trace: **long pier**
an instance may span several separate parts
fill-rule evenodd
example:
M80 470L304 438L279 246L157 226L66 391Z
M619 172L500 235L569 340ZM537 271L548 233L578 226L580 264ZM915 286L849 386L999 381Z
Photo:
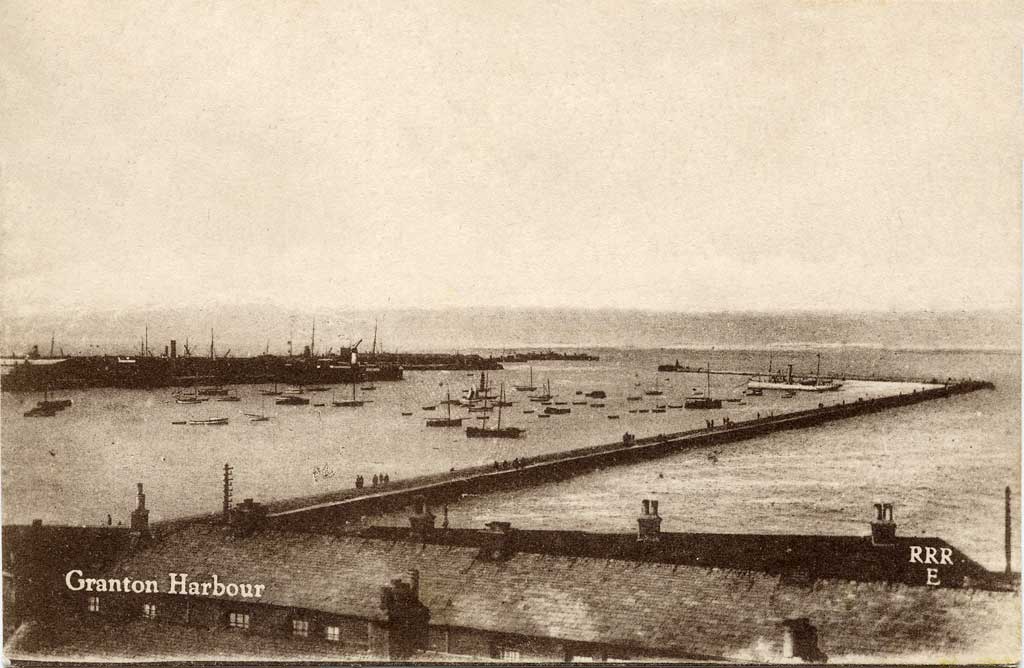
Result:
M871 399L862 399L804 410L732 422L725 425L636 439L522 459L518 467L498 470L491 467L478 467L422 479L406 484L347 491L347 498L296 507L289 503L271 504L268 519L271 525L286 529L323 531L342 530L348 522L410 506L421 500L433 505L454 501L467 494L482 494L510 488L519 488L567 479L596 469L662 457L685 450L744 440L788 430L814 426L834 421L995 387L990 382L963 381L935 387Z

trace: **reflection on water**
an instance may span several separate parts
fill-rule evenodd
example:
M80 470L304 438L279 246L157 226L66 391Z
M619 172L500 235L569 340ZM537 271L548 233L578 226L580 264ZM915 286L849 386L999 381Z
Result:
M53 418L33 419L21 417L39 396L4 393L2 405L2 473L4 522L99 523L109 514L125 519L134 502L134 481L145 482L154 521L219 509L221 468L226 461L235 466L235 496L263 500L301 496L351 487L357 474L387 473L393 479L618 440L626 430L641 436L701 427L708 418L744 417L899 391L900 386L849 381L839 393L742 397L743 376L712 376L712 395L746 401L726 403L720 411L669 409L664 413L628 413L641 406L624 398L657 384L666 394L643 399L643 406L678 403L706 382L704 375L655 373L657 363L705 364L708 352L603 351L597 363L534 363L535 384L551 381L552 390L573 412L543 420L522 411L541 408L510 388L528 379L525 364L489 374L494 385L504 382L514 406L503 410L502 423L527 429L522 440L468 440L461 429L425 428L425 418L443 415L444 406L425 412L421 406L439 404L449 386L454 397L479 379L461 372L411 372L402 383L382 383L359 397L373 400L361 408L332 408L332 392L308 393L310 406L278 406L260 395L257 386L237 386L238 403L175 404L170 390L91 390L59 393L75 400L74 406ZM851 351L829 351L822 373L850 371L891 375L985 377L997 382L997 390L897 410L832 425L718 447L714 458L701 451L595 473L569 482L463 502L452 510L452 524L476 526L499 515L517 525L631 531L639 500L648 494L662 499L666 530L861 533L873 500L894 500L902 532L940 534L972 555L999 563L1002 546L1002 488L1009 483L1017 493L1019 440L1019 356L1006 354ZM711 361L715 368L766 369L767 353L716 350ZM800 370L814 369L814 351L773 354L776 365L794 361ZM605 390L604 408L571 404L589 390ZM173 425L174 421L229 416L226 427ZM243 414L265 411L272 420L253 423ZM337 387L337 399L350 398L349 387ZM453 415L472 416L459 408Z

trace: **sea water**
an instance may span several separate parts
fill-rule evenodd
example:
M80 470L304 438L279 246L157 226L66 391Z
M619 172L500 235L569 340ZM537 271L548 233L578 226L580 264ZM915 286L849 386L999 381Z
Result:
M706 386L706 375L656 372L657 364L671 363L720 369L767 370L768 351L626 350L603 349L597 362L537 362L532 365L535 386L546 384L572 411L570 415L537 418L544 408L511 387L528 381L528 364L487 373L490 386L504 385L513 406L502 410L502 424L526 429L519 440L467 439L463 429L427 428L425 418L447 415L440 401L479 382L479 372L406 372L406 380L358 392L368 403L362 408L333 407L330 400L351 398L350 386L335 386L332 392L307 392L309 406L279 406L259 393L266 386L232 386L242 401L175 404L171 389L145 390L96 389L56 393L75 405L51 418L21 417L41 397L20 393L3 393L1 412L3 523L43 522L91 525L125 521L135 504L135 482L144 482L153 522L217 510L221 505L223 464L234 467L234 497L269 501L351 489L356 475L388 474L391 480L615 441L628 431L640 437L704 427L705 420L740 419L913 390L924 386L848 380L839 392L743 397L746 376L711 375L712 396L742 400L712 411L669 409L664 413L628 413L660 404L677 404ZM894 501L900 534L941 536L990 568L1003 567L1003 487L1019 494L1020 398L1019 353L995 351L900 351L842 347L823 350L822 375L849 374L930 378L969 377L993 380L997 389L929 402L812 428L681 453L663 459L603 470L560 483L465 500L449 508L453 526L480 526L493 519L511 520L515 526L611 531L632 531L641 498L659 498L666 531L699 531L864 534L875 501ZM815 372L817 350L772 351L774 369L793 363L797 373ZM175 425L171 422L228 416L227 426ZM656 387L665 393L635 403L624 398ZM591 390L604 390L609 397L572 406ZM452 408L468 427L478 414ZM252 423L245 413L265 412L272 420ZM397 514L383 520L400 524Z

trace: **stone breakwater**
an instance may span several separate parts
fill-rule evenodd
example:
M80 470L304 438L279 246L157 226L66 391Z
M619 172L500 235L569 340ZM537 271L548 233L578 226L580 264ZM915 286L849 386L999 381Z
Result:
M363 517L381 514L422 503L438 505L471 494L484 494L510 488L519 488L562 480L597 469L662 457L684 450L749 439L787 430L816 426L830 422L985 389L993 389L992 383L981 381L963 381L874 399L843 401L829 405L823 402L816 408L718 424L707 428L641 438L629 438L619 442L517 460L516 466L456 471L415 484L389 489L376 488L339 500L274 511L273 505L268 520L272 526L289 529L324 531L344 529L346 523Z

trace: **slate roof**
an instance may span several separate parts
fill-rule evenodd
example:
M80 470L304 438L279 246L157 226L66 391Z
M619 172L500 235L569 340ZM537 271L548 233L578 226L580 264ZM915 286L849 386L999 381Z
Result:
M266 583L263 603L380 620L379 588L391 578L416 567L420 572L420 598L431 611L431 624L622 646L677 656L757 660L779 655L782 619L806 617L819 629L819 648L831 657L858 657L863 660L913 656L976 660L1013 659L1019 652L1019 594L1011 592L937 588L885 583L823 579L796 585L775 574L698 566L517 552L504 562L481 559L478 548L266 530L241 539L214 525L194 525L134 552L111 569L110 576L160 579L163 588L168 572L186 572L200 580L216 573L222 581Z
M996 580L1002 589L1000 574L991 573L945 541L932 537L896 537L894 545L883 547L873 545L870 536L688 533L661 533L659 542L639 543L635 533L615 534L557 530L516 530L514 534L515 551L529 553L688 565L739 570L750 570L811 580L821 578L866 581L883 581L923 584L926 577L923 565L910 562L910 546L949 549L953 566L943 569L945 584L959 586L965 576L976 586ZM469 529L446 529L429 532L424 540L432 544L483 547L487 540L485 532ZM359 532L362 537L386 540L412 540L410 529L401 527L371 526Z

